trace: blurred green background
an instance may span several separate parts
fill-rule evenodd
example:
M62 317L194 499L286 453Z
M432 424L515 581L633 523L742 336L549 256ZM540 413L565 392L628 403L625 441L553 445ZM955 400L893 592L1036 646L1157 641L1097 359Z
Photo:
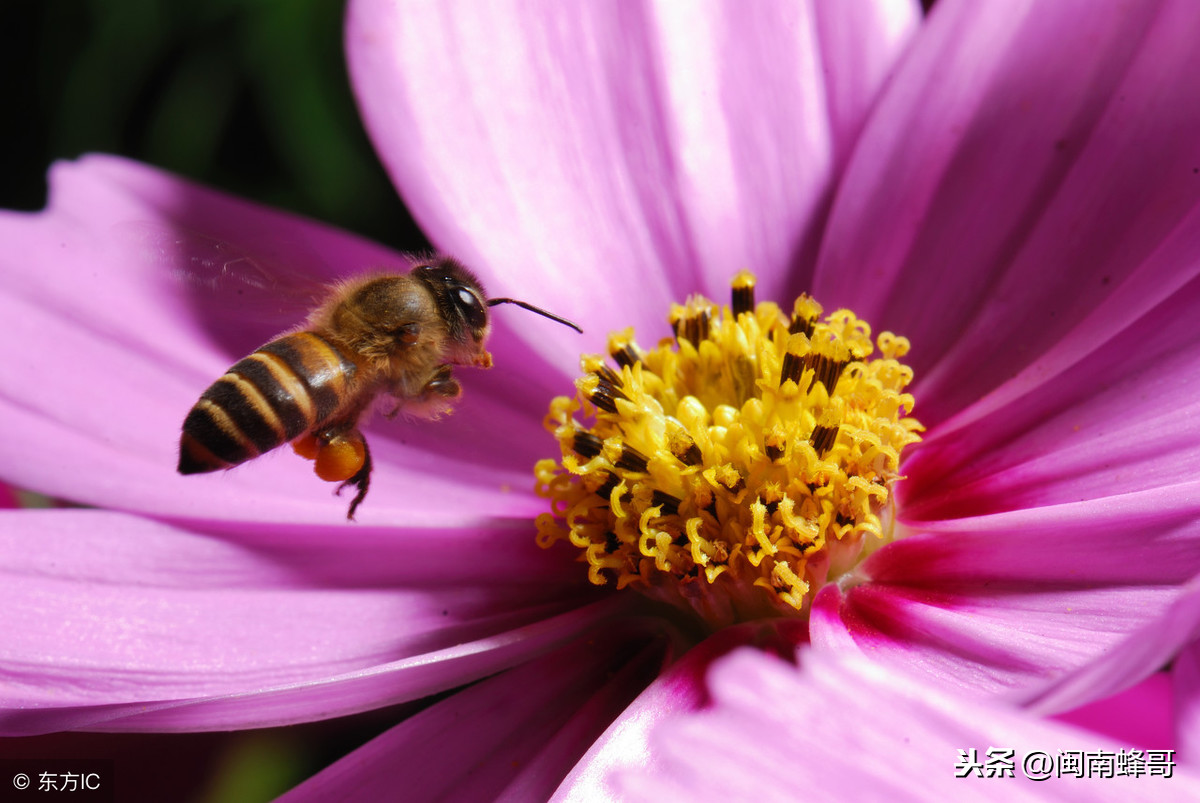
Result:
M116 153L159 166L241 196L324 220L408 252L428 248L379 164L359 122L341 54L343 0L0 0L0 91L5 115L0 131L0 207L35 211L45 203L45 169L55 160L93 151ZM94 757L114 760L119 801L178 801L182 803L249 803L269 800L421 707L420 703L325 723L228 734L123 735L69 733L24 739L0 739L0 757Z
M44 203L44 172L51 161L91 151L111 152L142 160L257 201L313 216L373 238L404 251L428 247L379 165L358 119L343 60L342 41L343 0L0 0L5 121L0 207L38 209Z

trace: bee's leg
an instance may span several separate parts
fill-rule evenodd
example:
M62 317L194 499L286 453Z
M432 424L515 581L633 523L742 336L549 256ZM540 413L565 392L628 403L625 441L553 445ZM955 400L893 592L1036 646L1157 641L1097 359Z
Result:
M402 391L397 391L397 398L402 399L402 405L406 413L420 418L435 419L450 412L452 403L462 395L461 387L452 372L452 366L444 364L436 367L418 393L404 396Z
M357 416L305 435L293 442L293 447L297 453L306 458L314 461L314 470L322 480L340 483L336 491L339 495L348 484L356 486L357 492L351 503L347 517L352 520L357 507L364 499L368 489L372 465L369 449L366 440L355 424Z
M384 411L383 414L386 419L390 421L395 419L403 407L399 400L398 400L393 397L391 409Z
M431 400L450 400L457 399L462 393L460 385L453 375L451 366L443 364L438 367L433 376L426 384L422 391L422 397Z
M365 439L356 429L352 432L361 441L363 450L363 462L361 467L357 472L338 487L336 492L338 496L346 486L353 485L358 489L351 502L347 515L347 520L353 520L356 509L365 498L369 487L370 477L372 470L372 459Z

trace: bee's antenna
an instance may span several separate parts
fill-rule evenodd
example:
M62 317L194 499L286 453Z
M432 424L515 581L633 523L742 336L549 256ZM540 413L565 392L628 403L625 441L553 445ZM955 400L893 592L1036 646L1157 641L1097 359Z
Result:
M576 324L566 319L523 301L510 298L492 298L487 301L488 307L506 303L511 303L567 326L582 334L583 330Z

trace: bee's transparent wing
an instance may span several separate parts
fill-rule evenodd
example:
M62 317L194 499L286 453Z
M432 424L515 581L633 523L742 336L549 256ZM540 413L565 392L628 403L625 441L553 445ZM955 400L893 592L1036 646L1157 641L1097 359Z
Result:
M119 236L134 244L142 260L155 268L162 281L172 285L172 291L185 295L199 323L233 353L245 353L282 332L300 324L325 294L336 275L317 255L292 247L288 258L269 243L234 243L195 229L147 223L130 223L120 226Z

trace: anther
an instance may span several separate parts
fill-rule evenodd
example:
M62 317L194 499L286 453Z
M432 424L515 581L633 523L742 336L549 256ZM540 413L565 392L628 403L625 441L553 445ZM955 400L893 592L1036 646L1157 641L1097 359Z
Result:
M633 472L644 473L648 466L648 458L633 447L627 444L622 444L620 456L615 463L616 467L624 470Z
M710 331L711 310L706 307L696 309L689 306L677 320L673 321L673 325L677 341L687 340L696 348L709 337Z
M767 457L773 462L777 461L785 455L788 438L786 429L777 423L764 435L764 450Z
M577 454L585 460L590 460L600 453L604 442L598 437L588 432L582 430L578 430L573 434L572 447L576 454Z
M672 455L685 465L692 466L700 465L703 461L703 454L685 427L677 419L668 419L665 426L667 446Z
M614 372L606 366L603 366L593 374L595 385L587 390L589 400L599 408L611 413L617 413L616 399L628 400L628 397L617 387L620 381Z
M835 443L839 430L837 425L830 427L818 424L815 427L809 440L818 455L823 456Z
M616 413L617 409L616 402L611 388L606 388L598 386L588 394L589 400L597 407L611 413Z
M732 494L736 495L745 488L745 480L739 472L730 465L727 464L716 469L714 476L716 482Z
M753 312L755 307L755 276L747 270L742 270L734 278L732 284L732 299L731 308L735 320L740 314Z
M608 347L610 356L622 367L630 367L645 360L644 354L627 334L623 332L610 336Z
M610 472L605 475L606 477L603 483L596 489L595 493L605 499L609 499L612 493L617 487L621 481L619 477Z
M788 330L789 334L793 334L802 333L809 337L811 337L815 329L816 319L808 319L800 317L793 317L789 325Z
M595 373L604 381L616 388L620 387L622 378L606 365L602 364L596 368Z
M609 529L605 534L605 551L610 554L617 552L621 548L621 543L616 533Z
M818 320L822 311L822 306L806 294L802 294L796 300L791 321L788 330L790 334L802 333L811 338Z
M810 352L805 359L805 367L813 370L814 374L807 391L811 392L816 382L821 382L828 393L832 394L843 371L848 364L847 362L836 360L827 356Z
M795 338L793 332L793 336L789 336L788 350L785 354L782 362L779 385L781 386L789 380L798 384L802 375L805 365L805 358L798 353L802 340Z
M674 496L659 490L654 490L651 496L651 507L661 506L663 516L677 515L682 500Z
M686 442L682 442L672 446L672 454L684 464L690 466L694 466L702 464L703 460L703 453L694 441ZM684 448L676 450L681 444Z

